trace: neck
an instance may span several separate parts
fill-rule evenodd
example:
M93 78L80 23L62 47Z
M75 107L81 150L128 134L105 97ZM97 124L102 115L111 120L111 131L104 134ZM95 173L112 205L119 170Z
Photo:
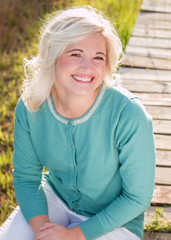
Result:
M94 102L96 98L99 91L99 88L95 91L91 93L88 97L86 96L80 96L82 97L77 96L73 97L67 96L62 96L59 91L58 93L55 88L52 91L52 97L55 108L57 113L64 117L69 119L73 119L78 118L85 114L90 108Z

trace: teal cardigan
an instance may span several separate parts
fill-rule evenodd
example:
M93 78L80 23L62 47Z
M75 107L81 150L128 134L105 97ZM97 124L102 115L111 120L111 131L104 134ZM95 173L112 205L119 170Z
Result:
M67 119L57 114L55 110L51 96L44 102L37 112L30 113L25 106L21 98L19 101L15 113L14 142L13 165L14 165L13 176L13 183L17 200L23 214L28 222L34 216L45 214L48 215L47 203L45 195L41 186L42 172L43 165L49 170L44 177L52 187L58 196L63 199L74 212L91 217L86 221L81 223L80 227L87 240L95 239L121 226L126 228L137 235L142 239L144 218L144 212L149 205L153 194L155 166L155 151L151 118L136 96L135 96L123 88L109 88L102 86L95 101L89 111L81 117L76 119Z

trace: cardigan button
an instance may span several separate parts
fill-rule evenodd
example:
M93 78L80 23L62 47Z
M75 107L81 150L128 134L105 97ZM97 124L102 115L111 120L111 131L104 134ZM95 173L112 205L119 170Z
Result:
M72 126L72 121L68 121L68 126Z

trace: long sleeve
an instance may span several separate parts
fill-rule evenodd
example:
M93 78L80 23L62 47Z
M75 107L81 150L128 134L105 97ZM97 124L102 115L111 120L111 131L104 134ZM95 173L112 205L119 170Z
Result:
M126 224L133 219L134 219L144 212L149 205L153 194L155 169L155 150L151 117L146 112L144 108L138 99L133 99L125 104L120 114L118 122L115 130L114 143L119 153L120 169L119 169L122 180L122 193L116 198L105 208L88 220L80 224L80 226L87 240L96 239L102 235Z
M32 141L30 133L29 126L27 119L27 111L21 99L20 99L16 108L15 114L14 137L14 143L13 164L14 168L13 173L13 184L17 201L20 207L22 212L28 222L32 217L39 215L44 214L48 215L47 214L47 204L46 200L45 195L41 186L42 170L42 166L36 154Z

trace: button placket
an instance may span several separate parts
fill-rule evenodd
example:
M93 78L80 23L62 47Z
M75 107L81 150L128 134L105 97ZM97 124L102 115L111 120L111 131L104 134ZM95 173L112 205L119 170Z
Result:
M75 149L74 136L74 124L73 126L72 121L68 121L68 123L70 134L70 141L69 145L70 143L71 154L73 165L74 170L73 175L73 187L77 192L77 166L75 153Z
M73 137L74 132L73 134L74 125L73 127L72 122L68 122L68 124L70 127L71 143L70 145L71 149L75 149L74 136Z

